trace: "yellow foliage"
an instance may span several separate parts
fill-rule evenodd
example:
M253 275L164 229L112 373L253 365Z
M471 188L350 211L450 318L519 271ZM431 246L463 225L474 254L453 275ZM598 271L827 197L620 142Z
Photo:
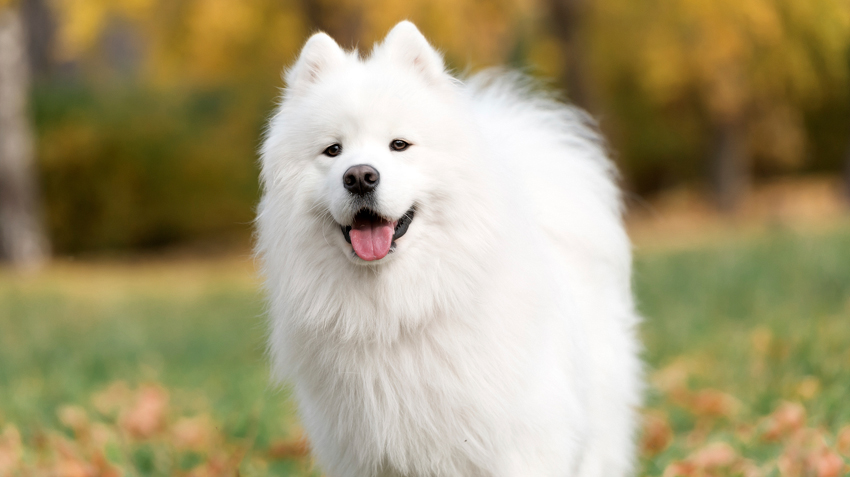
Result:
M528 53L528 63L533 66L535 72L540 75L547 78L556 78L561 72L565 64L566 59L560 46L554 38L547 36L532 44Z
M256 3L246 2L239 0L199 0L190 5L187 22L188 35L187 42L188 59L202 72L221 73L233 64L233 46L240 46L248 42L261 24L261 12L256 7Z
M587 0L588 12L579 31L581 45L590 48L580 56L588 60L588 80L603 98L620 94L624 82L636 85L643 99L661 109L684 102L700 105L710 122L743 124L747 128L752 151L781 164L796 165L805 157L806 140L801 108L825 99L825 92L846 86L849 78L847 54L850 43L850 0ZM366 50L402 18L414 21L454 67L502 65L509 55L532 66L531 70L547 77L559 77L571 60L548 27L547 0L311 0L284 2L271 0L53 0L59 25L59 56L64 59L97 64L103 36L116 21L140 38L139 81L166 89L178 84L212 84L258 80L268 84L284 65L290 63L308 35L319 26L310 24L306 4L318 5L324 25L360 39L356 46Z
M791 99L814 97L825 80L846 78L847 68L844 55L850 39L850 4L844 0L717 0L709 2L701 0L671 0L648 2L629 7L628 0L600 0L600 4L613 4L614 8L596 8L593 29L599 35L611 35L616 27L620 45L630 45L626 55L619 54L614 61L632 62L646 91L661 102L672 100L688 86L696 87L712 110L719 114L742 109L750 98L765 96L775 99L791 95ZM613 15L631 18L631 22L623 21ZM825 65L820 72L816 66L817 62ZM632 24L628 30L620 27L625 24Z
M69 59L76 57L85 50L91 47L99 36L103 28L108 8L111 3L107 0L62 0L56 2L56 8L59 18L59 55L64 58Z
M805 142L801 109L822 99L832 85L846 84L848 77L847 51L850 44L850 2L842 0L650 0L639 2L628 0L598 0L592 12L590 32L594 42L595 72L612 88L623 75L631 75L650 100L661 107L686 98L696 98L714 123L741 122L747 123L753 151L786 164L798 163L805 154Z
M96 42L112 17L121 17L138 21L150 17L156 0L54 0L53 5L58 17L59 31L58 54L61 58L73 59L95 46Z

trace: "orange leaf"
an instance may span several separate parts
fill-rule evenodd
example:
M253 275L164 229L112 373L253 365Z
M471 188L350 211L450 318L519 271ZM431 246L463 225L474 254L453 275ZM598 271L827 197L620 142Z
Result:
M673 433L665 414L661 413L653 413L644 416L641 446L643 452L649 455L654 455L664 450L672 441Z
M734 463L738 458L738 454L729 444L722 442L713 443L698 451L688 459L701 469L714 469L724 467L728 467Z
M147 438L152 436L162 429L165 423L165 415L169 398L166 390L158 386L148 385L138 391L135 402L131 408L123 414L120 420L121 427L131 435L137 438Z
M120 470L107 460L103 453L98 451L93 455L92 462L97 470L97 477L121 477L122 473Z
M73 458L66 457L58 461L53 468L53 475L57 477L95 477L97 474L97 470L92 466L83 461Z
M305 436L300 438L272 443L268 451L269 457L276 459L290 459L303 457L309 455L309 443Z
M22 451L21 437L17 428L11 425L6 425L0 435L0 475L11 475L13 470L17 467L21 457Z
M850 425L849 425L842 428L839 432L837 438L837 442L836 446L838 451L845 456L850 457Z
M663 477L690 477L698 475L698 468L693 463L686 461L679 461L672 463L666 467L662 476Z
M68 406L62 406L57 412L59 420L62 424L73 430L76 436L79 437L87 432L89 427L88 417L86 412L82 407L78 406L66 405Z
M205 416L198 416L196 417L179 419L172 427L171 431L173 442L175 446L182 449L203 450L208 448L212 437L216 432L209 418Z
M840 477L845 474L843 473L845 466L844 460L836 453L827 449L826 449L821 452L810 456L811 466L816 472L817 477Z
M797 403L784 402L767 418L767 428L763 436L764 440L774 441L799 429L803 428L806 422L806 412L804 407Z
M691 396L690 402L688 406L692 413L698 416L711 417L731 417L736 413L740 407L738 400L729 394L716 390L710 389L706 389L698 392Z

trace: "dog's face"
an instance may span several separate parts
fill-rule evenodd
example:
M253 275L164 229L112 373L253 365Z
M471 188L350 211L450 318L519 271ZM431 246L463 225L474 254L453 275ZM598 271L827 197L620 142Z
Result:
M278 115L273 119L263 153L264 180L269 194L280 193L288 197L281 206L300 209L300 221L309 216L311 223L298 225L322 231L319 246L334 248L354 264L381 264L395 259L419 247L434 248L445 238L445 227L437 226L460 212L441 206L465 171L464 161L470 142L464 127L467 123L456 103L462 100L452 79L444 70L442 59L412 24L402 21L365 62L341 49L330 37L322 33L314 35L305 46L297 62L287 74L287 89Z

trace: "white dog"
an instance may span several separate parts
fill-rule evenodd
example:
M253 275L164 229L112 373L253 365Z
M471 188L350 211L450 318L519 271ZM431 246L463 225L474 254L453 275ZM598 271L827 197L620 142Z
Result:
M630 289L630 246L621 221L621 206L613 168L585 114L534 91L519 75L484 73L462 81L447 74L442 59L412 23L402 21L365 60L343 50L324 32L313 35L286 76L286 88L262 149L262 180L265 192L258 212L258 249L267 283L271 317L270 350L276 378L293 384L300 415L318 461L329 476L543 476L620 477L631 473L634 456L635 407L640 403L640 368L635 331L637 320Z

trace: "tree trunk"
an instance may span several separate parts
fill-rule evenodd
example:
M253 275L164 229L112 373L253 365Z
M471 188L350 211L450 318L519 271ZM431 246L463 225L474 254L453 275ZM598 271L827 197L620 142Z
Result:
M48 77L54 70L53 48L55 39L56 25L53 14L46 0L21 0L20 5L20 12L24 24L27 41L26 48L31 77L36 80Z
M564 58L563 69L561 73L561 80L567 90L568 97L572 103L586 110L592 110L592 100L586 72L585 49L581 39L580 30L587 6L586 0L547 0L552 32L557 39Z
M711 183L716 203L721 211L730 212L736 209L745 195L749 186L750 179L748 155L745 130L741 120L728 120L718 124L709 163Z
M361 6L356 2L334 2L327 0L301 0L300 2L309 26L314 32L322 31L328 34L342 47L348 49L356 47L362 33L363 14Z
M35 269L44 264L48 255L48 247L39 216L38 192L34 169L32 137L27 112L28 86L28 72L25 31L19 14L13 7L0 8L0 257L20 269Z

